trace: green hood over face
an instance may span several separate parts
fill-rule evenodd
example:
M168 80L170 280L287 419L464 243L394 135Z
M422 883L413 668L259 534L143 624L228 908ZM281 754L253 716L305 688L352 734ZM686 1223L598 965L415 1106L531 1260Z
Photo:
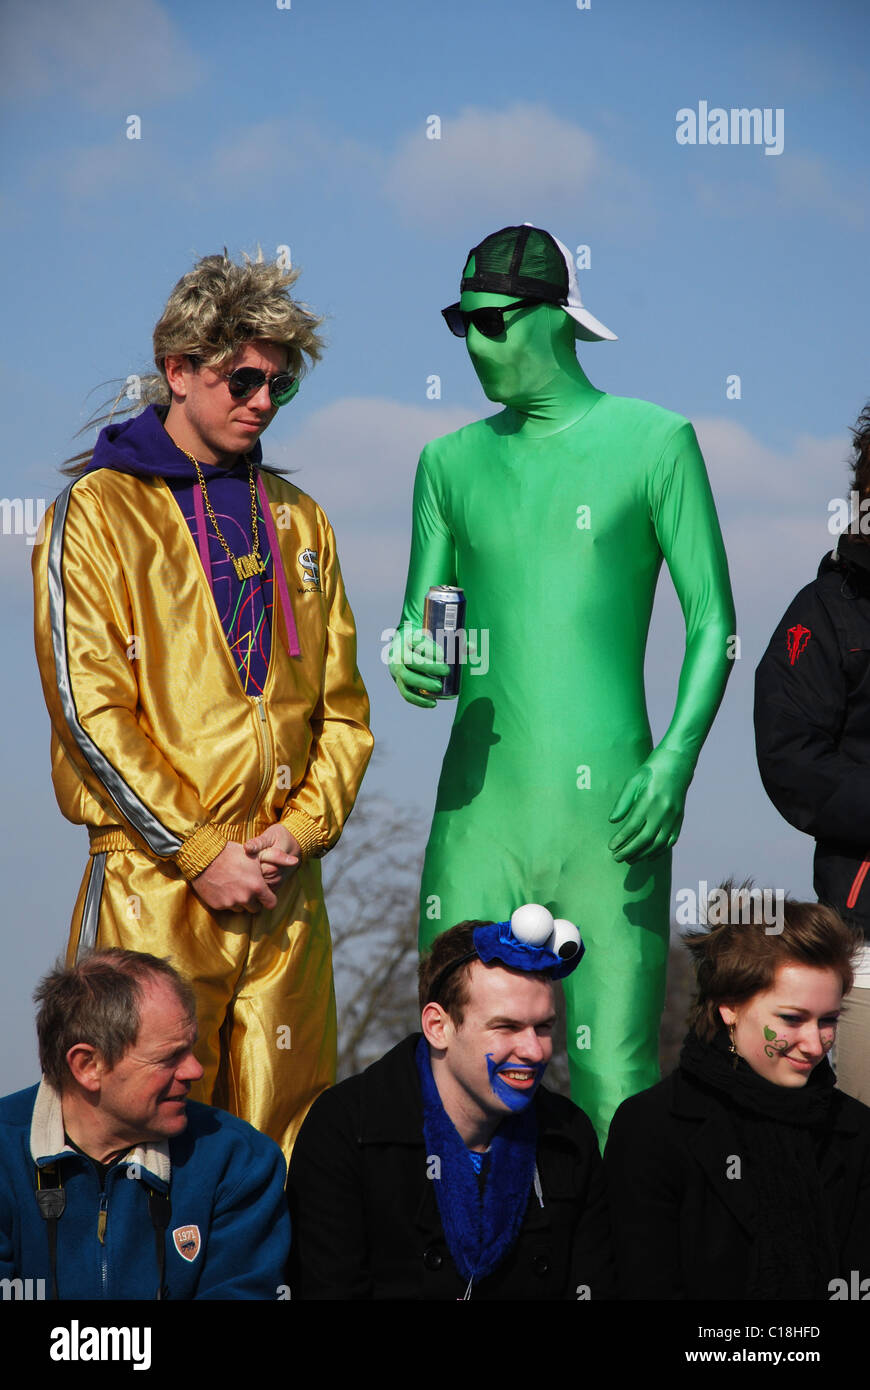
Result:
M572 422L599 394L586 377L575 355L575 323L558 304L543 303L516 309L505 315L505 332L495 339L485 337L470 323L465 345L487 399L508 406L521 417L521 428L529 432L550 432ZM466 291L461 294L460 307L466 311L487 306L504 306L513 302L508 296Z
M568 318L559 307L543 303L514 310L505 315L505 332L496 339L487 338L469 323L466 343L475 371L488 399L521 409L523 400L534 398L561 370L555 341L563 328L567 335L573 356L573 335ZM461 295L460 306L466 311L486 306L504 306L513 302L509 296L466 291Z

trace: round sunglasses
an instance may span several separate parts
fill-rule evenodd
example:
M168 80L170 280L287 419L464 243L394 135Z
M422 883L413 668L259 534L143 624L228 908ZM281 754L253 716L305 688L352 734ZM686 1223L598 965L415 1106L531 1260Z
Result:
M263 385L268 383L270 399L274 407L283 406L295 397L299 388L299 379L288 373L278 373L269 378L263 370L252 367L241 367L224 376L233 399L244 399L261 390Z
M458 302L445 308L441 312L450 331L457 337L465 338L470 323L484 336L493 339L505 332L504 314L517 308L540 304L548 301L533 297L520 299L507 305L481 307L468 311L462 310Z
M235 399L244 399L261 390L263 385L268 383L270 398L273 406L278 407L285 405L294 398L299 389L299 379L288 373L277 373L270 378L260 369L252 367L240 367L228 374L217 373L227 382L231 396ZM188 360L198 369L203 359L193 354L187 354Z

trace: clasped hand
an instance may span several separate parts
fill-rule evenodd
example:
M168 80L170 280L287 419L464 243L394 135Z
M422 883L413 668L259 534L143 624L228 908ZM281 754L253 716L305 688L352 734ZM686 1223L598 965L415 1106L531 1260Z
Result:
M293 872L302 860L300 844L280 821L271 825L259 835L248 840L243 845L231 840L206 869L191 882L191 886L203 902L214 911L244 911L252 913L273 908L277 902L275 891L287 875Z

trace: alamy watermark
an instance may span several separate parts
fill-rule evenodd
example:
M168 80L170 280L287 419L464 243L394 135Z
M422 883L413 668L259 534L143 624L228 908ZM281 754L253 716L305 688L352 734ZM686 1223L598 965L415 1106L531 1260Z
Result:
M829 1301L847 1300L860 1301L870 1301L870 1278L862 1278L860 1271L851 1269L848 1282L844 1277L833 1278L828 1283Z
M837 535L846 532L853 535L870 535L870 497L860 498L859 491L852 489L848 500L844 498L831 498L826 506L829 514L827 528L830 534Z
M707 881L699 881L697 894L693 888L679 888L675 895L676 905L675 918L677 925L702 925L717 926L727 922L743 925L763 925L767 935L780 935L784 928L784 915L785 891L781 889L738 887L715 887L709 890Z
M471 675L483 675L489 671L489 629L456 629L438 630L432 635L439 651L437 659L451 665L469 666ZM414 669L417 659L417 647L413 640L414 627L406 624L402 631L401 650L401 661L404 666ZM386 665L395 660L399 654L395 640L398 629L386 627L381 634L381 660Z
M784 147L784 108L733 108L709 107L707 100L699 100L697 111L692 108L681 108L676 113L676 143L683 145L735 145L764 144L764 155L780 155Z
M55 1326L51 1332L50 1358L54 1361L121 1361L132 1362L134 1370L148 1370L151 1365L151 1327L107 1326L81 1326L78 1319L72 1319L69 1326Z
M0 498L0 532L4 535L25 535L28 545L41 544L44 538L46 503L43 498Z
M0 1278L0 1298L4 1301L42 1301L46 1299L46 1281L43 1277L38 1279L17 1277L13 1278Z

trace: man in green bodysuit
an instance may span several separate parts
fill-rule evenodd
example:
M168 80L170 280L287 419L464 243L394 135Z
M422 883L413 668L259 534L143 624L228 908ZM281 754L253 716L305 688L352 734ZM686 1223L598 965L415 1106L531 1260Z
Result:
M591 341L615 337L582 306L570 253L548 233L525 224L492 234L470 252L461 283L461 300L443 314L466 345L486 395L505 409L428 444L420 459L415 486L411 556L402 619L391 650L390 670L405 700L430 708L445 667L421 630L424 597L431 585L459 585L467 597L466 627L478 660L464 666L454 725L443 766L421 884L421 949L456 919L499 920L513 902L537 902L578 924L588 949L584 968L565 985L573 1099L592 1117L602 1141L618 1103L658 1080L657 1040L664 995L669 935L670 851L680 831L688 786L727 681L734 614L724 548L703 459L692 426L684 418L647 402L608 395L592 386L575 357L575 336ZM685 614L686 644L674 717L660 743L653 748L645 701L643 662L656 582L664 557Z

